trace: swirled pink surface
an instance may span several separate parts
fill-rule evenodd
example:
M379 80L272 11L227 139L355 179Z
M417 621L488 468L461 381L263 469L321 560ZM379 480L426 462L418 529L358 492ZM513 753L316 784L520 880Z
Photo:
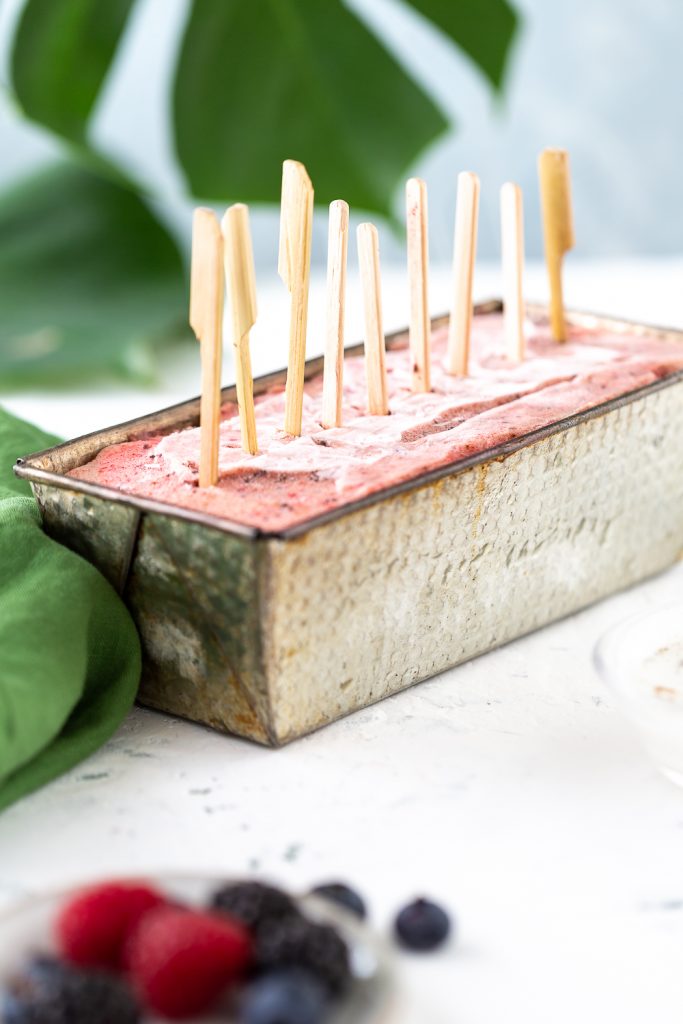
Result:
M215 487L198 488L199 428L195 428L106 447L90 462L72 471L71 476L170 504L203 511L266 530L282 530L347 503L486 450L627 393L683 368L683 346L651 336L573 328L566 344L553 342L546 327L526 322L527 358L520 365L510 365L502 352L502 319L498 314L474 317L470 376L464 379L449 376L443 369L447 340L445 327L434 332L432 340L432 392L423 395L411 391L411 366L407 343L386 353L391 415L371 416L366 413L366 378L363 356L345 359L343 427L330 429L320 427L322 375L307 382L304 399L302 437L290 437L283 432L284 394L280 386L256 398L259 453L252 457L241 450L238 411L232 402L223 407L220 434L219 481Z

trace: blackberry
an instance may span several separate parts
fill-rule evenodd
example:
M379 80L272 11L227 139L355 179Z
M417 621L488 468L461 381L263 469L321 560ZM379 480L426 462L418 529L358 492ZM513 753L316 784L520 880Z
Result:
M425 899L419 899L402 909L396 918L395 927L396 935L401 945L408 949L415 951L431 951L442 945L449 936L451 929L451 922L445 911L437 905Z
M242 997L238 1018L240 1024L323 1024L329 1008L329 996L323 984L308 971L294 968L266 974L249 986Z
M255 960L257 969L263 971L298 967L309 971L324 984L331 995L340 996L349 988L352 978L348 948L339 934L332 926L312 922L301 916L276 921L259 931L255 941Z
M367 908L364 900L354 889L343 883L336 882L319 885L311 890L311 894L334 903L342 907L360 920L365 920L367 916Z
M2 1024L138 1024L141 1020L140 1012L131 993L120 980L104 973L77 969L51 958L41 957L30 962L9 984L3 1007Z
M227 914L240 922L249 930L255 933L274 922L301 916L299 910L291 897L279 889L256 882L244 882L224 886L213 894L210 905L213 909Z

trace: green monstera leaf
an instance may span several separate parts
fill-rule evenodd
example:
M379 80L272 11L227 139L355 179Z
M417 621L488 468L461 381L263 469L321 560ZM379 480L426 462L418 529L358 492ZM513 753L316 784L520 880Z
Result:
M392 197L403 173L421 151L448 128L447 118L375 36L341 0L195 0L183 40L174 89L174 113L178 156L194 194L214 198L274 202L279 198L281 160L291 156L305 163L314 181L317 202L326 203L341 196L357 207L390 215ZM496 87L501 83L516 23L515 15L505 0L413 0L413 5L462 47Z
M135 5L135 0L25 0L11 52L11 84L21 111L68 143L72 163L29 182L0 199L0 389L33 383L61 383L107 371L141 379L150 368L146 355L155 341L174 336L185 319L186 287L178 249L135 187L90 141L88 129ZM342 0L191 0L173 87L173 122L178 159L192 193L205 199L278 202L282 159L292 156L308 164L319 204L343 195L353 206L390 216L393 196L408 165L449 126L443 111L386 48L377 31L369 29ZM518 20L508 0L404 0L455 43L496 89L501 87Z
M293 156L307 164L316 185L316 202L325 203L341 195L360 208L389 215L393 195L404 172L422 150L450 126L442 111L343 0L193 0L181 46L173 93L174 128L178 158L193 194L207 199L276 202L279 196L281 160ZM27 116L69 140L84 143L92 113L135 2L131 0L28 0L19 21L12 57L12 79L17 98ZM516 14L507 0L405 0L465 52L496 89L501 86L517 24Z
M517 25L517 17L511 6L504 0L409 0L410 4L426 18L431 21L459 46L497 89L502 87L512 43Z
M105 79L135 0L29 0L19 22L12 54L12 77L15 93L22 108L29 117L69 140L79 142L84 140L88 122Z
M65 164L42 172L0 198L0 391L31 383L68 384L105 373L132 380L148 381L152 374L151 347L164 338L177 337L187 316L183 265L175 243L136 193L80 167Z

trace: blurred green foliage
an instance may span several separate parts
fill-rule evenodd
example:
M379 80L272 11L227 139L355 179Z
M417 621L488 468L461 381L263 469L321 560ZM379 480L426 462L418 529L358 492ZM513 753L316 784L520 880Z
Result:
M162 337L175 335L187 301L179 248L151 212L145 194L91 147L88 126L136 0L27 0L18 23L11 58L12 87L23 114L63 139L72 164L49 171L0 199L0 386L60 381L108 371L144 379L149 363L140 356ZM173 128L178 161L192 195L207 201L278 202L282 159L295 157L308 165L319 204L340 197L367 211L390 217L393 196L409 165L450 126L441 109L343 0L193 0L181 44L173 88ZM507 0L405 0L459 46L497 90L502 84L518 20Z
M88 122L119 43L135 0L107 0L103 3L96 0L31 0L26 5L15 36L11 60L11 70L13 85L22 108L30 118L68 140L81 141L85 139Z
M135 192L73 163L47 169L0 197L0 380L7 389L35 385L62 386L107 374L127 380L149 381L153 376L152 345L180 334L186 315L185 279L176 243Z

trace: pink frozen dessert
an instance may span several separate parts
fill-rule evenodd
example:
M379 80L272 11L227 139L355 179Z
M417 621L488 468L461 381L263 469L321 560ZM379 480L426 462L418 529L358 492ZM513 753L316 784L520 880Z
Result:
M362 355L345 359L343 427L324 429L320 426L322 374L306 383L301 437L284 434L284 389L280 385L255 398L259 451L255 457L242 452L236 404L227 402L222 409L218 485L208 488L198 488L199 428L189 428L163 436L151 436L104 448L92 461L71 471L71 476L142 497L205 512L268 531L279 531L429 471L454 463L648 385L683 368L683 346L652 335L571 327L566 344L554 343L545 324L526 322L527 359L512 366L502 354L502 316L491 314L474 317L469 377L448 376L443 367L447 341L446 327L435 330L432 339L432 392L413 393L407 337L391 348L386 355L390 416L371 416L366 413L366 374Z

